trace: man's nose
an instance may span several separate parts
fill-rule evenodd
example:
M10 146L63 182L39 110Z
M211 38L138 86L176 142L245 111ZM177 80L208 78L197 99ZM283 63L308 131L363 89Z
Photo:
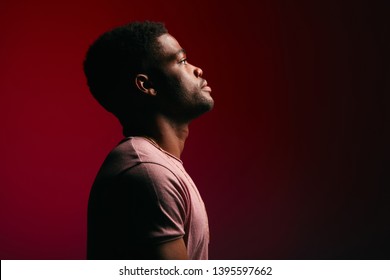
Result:
M202 77L203 73L202 69L198 67L195 67L194 72L194 73L197 78Z

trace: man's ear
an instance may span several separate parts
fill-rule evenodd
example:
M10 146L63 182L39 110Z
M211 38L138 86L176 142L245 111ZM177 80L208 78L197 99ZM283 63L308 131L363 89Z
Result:
M137 88L142 92L148 95L154 96L158 93L157 92L153 86L147 75L143 74L137 74L135 81Z

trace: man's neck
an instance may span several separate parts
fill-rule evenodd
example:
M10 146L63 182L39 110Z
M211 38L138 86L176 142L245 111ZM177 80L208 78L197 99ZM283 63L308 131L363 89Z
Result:
M175 123L163 116L158 116L155 123L156 125L155 133L151 133L151 135L146 135L153 138L156 142L162 149L180 159L180 157L184 148L185 142L188 136L189 132L189 127L188 123L181 124Z
M159 115L154 117L152 121L144 124L141 129L132 130L125 128L124 131L126 136L142 136L150 138L162 149L167 152L178 158L180 158L182 152L184 148L185 142L188 136L189 132L189 123L184 123L180 124L172 121L168 118L164 116Z

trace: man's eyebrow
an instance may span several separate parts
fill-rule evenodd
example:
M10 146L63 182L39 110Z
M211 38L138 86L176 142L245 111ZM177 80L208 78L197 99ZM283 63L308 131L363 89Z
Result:
M183 48L177 52L176 55L179 55L183 53L184 54L186 54L185 48L184 50Z
M167 57L167 61L175 60L182 54L186 55L186 51L183 49L181 49L175 53L170 55Z

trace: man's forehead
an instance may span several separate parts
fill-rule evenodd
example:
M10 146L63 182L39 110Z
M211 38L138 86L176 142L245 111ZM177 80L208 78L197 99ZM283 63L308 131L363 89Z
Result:
M175 56L175 57L181 54L185 54L186 53L184 49L180 46L179 42L171 35L167 33L162 35L157 38L157 40L160 46L160 53L165 56L172 57L170 56Z

